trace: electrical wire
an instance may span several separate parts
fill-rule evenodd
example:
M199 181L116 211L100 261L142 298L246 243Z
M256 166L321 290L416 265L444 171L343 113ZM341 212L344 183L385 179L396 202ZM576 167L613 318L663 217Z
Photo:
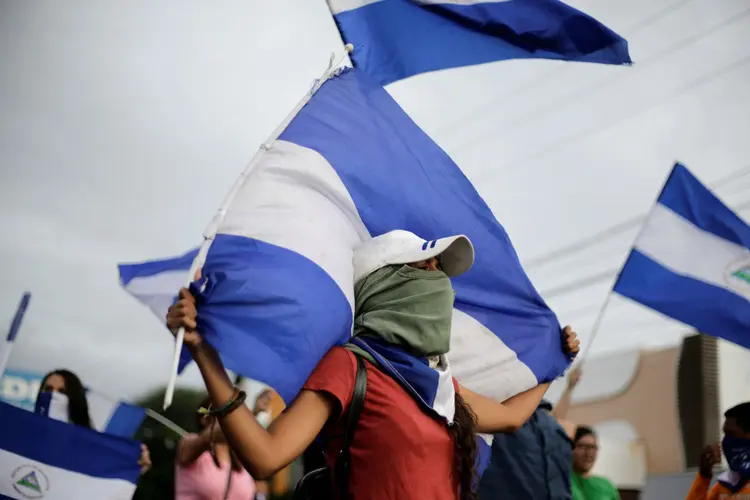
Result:
M566 246L545 254L530 259L522 264L525 269L532 269L548 263L576 253L607 240L637 226L645 219L646 214L633 217L616 224L593 235L580 240L576 243ZM750 164L748 166L738 169L708 185L711 189L718 190L724 186L738 179L750 174Z

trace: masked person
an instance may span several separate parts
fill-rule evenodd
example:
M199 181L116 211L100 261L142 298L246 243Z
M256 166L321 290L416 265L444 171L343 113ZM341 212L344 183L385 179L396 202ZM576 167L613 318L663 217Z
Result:
M750 498L750 402L745 402L726 411L724 415L723 431L724 436L720 445L716 444L706 448L701 456L699 472L685 500L737 500ZM714 467L721 462L721 450L723 452L728 464L728 470L718 476L716 484L709 492Z
M516 433L495 434L491 447L490 463L481 478L479 489L480 500L526 500L533 499L556 500L572 500L571 483L573 441L576 427L565 418L570 404L572 392L580 379L580 368L574 368L570 373L567 386L557 406L553 408L549 402L543 400L531 417Z
M579 426L575 433L573 441L573 471L571 482L573 500L620 500L618 489L607 478L591 474L592 469L596 461L598 453L598 439L592 428L585 426Z
M366 396L350 448L351 458L346 498L356 500L469 500L475 498L476 433L512 432L520 428L536 409L549 384L541 384L500 404L460 386L450 375L450 368L445 357L449 350L454 293L450 279L468 270L473 262L473 246L464 235L428 242L407 231L394 231L375 238L357 248L354 255L355 293L354 336L348 346L332 348L322 359L292 404L265 431L242 401L244 394L232 385L216 351L202 340L197 328L195 298L184 288L167 314L167 324L173 331L185 327L185 342L204 379L226 438L246 468L257 478L269 477L301 455L321 432L329 465L335 461L345 423L342 418L351 403L359 356L364 360L367 376ZM561 349L574 356L580 347L574 332L567 327L562 333ZM441 380L433 406L428 409L420 390L425 390L424 381Z
M51 418L91 429L93 428L90 418L86 390L78 376L69 370L58 369L46 374L40 385L36 406L39 407L39 399L42 393L53 393L55 400L54 410L47 416ZM138 463L141 467L141 476L152 467L149 450L145 444L141 444L141 456Z

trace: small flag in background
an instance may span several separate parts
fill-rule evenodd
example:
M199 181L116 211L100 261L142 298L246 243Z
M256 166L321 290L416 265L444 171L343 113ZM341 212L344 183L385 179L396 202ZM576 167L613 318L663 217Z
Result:
M87 388L86 395L91 423L94 430L116 436L132 439L141 426L146 416L146 409L121 401L111 399ZM35 413L42 415L64 422L68 422L68 399L55 392L43 392L39 395L35 408Z
M473 270L453 280L456 296L450 361L455 378L472 390L502 400L561 375L570 362L563 352L559 322L527 279L507 234L459 168L406 114L383 88L357 69L345 69L326 81L261 157L227 209L203 266L201 282L194 287L199 306L199 327L206 340L220 352L228 370L271 385L287 403L292 400L319 361L332 346L346 342L351 336L353 303L353 249L362 242L395 229L406 229L429 241L455 234L465 234L473 241L477 255Z
M140 445L136 442L100 433L74 425L70 425L23 410L0 402L0 421L3 425L0 440L0 498L43 498L47 500L66 500L87 498L101 500L119 500L132 498L140 472L138 462L140 455Z
M25 314L30 302L31 295L28 291L22 297L11 324L4 345L0 349L0 378L4 374L17 336L19 332Z
M692 326L700 332L725 339L750 349L750 227L706 188L681 164L676 163L635 244L614 286L614 291L659 312Z
M179 257L157 260L134 264L120 264L118 268L122 287L131 295L151 309L162 321L166 321L166 314L169 307L174 301L180 289L185 285L191 265L199 250L195 249Z
M500 1L472 0L453 1L439 0L327 0L344 42L353 44L352 63L383 85L425 72L511 59L528 58L556 59L609 64L630 64L627 41L593 18L557 0L508 0Z

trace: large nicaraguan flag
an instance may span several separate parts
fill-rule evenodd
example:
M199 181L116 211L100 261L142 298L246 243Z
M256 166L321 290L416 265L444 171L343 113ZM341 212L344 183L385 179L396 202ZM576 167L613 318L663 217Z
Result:
M202 270L203 278L194 285L199 307L199 327L206 340L219 351L228 369L247 377L269 384L288 402L294 397L319 361L332 346L348 341L352 331L353 299L353 249L372 237L397 229L406 229L429 241L459 233L471 238L477 255L471 271L453 280L456 296L450 360L454 376L467 387L500 401L560 375L570 363L563 352L559 323L527 278L507 234L457 165L414 123L383 88L357 69L342 69L325 81L262 156L237 192L215 236ZM166 294L174 297L177 286Z
M595 19L557 0L327 0L344 42L353 44L352 63L382 85L425 72L510 59L529 58L553 59L610 64L630 64L627 41Z
M140 471L139 465L140 445L136 442L60 422L0 402L0 420L4 428L0 435L0 499L20 499L68 500L73 499L127 500L132 498Z
M109 398L87 388L86 395L91 423L94 430L117 436L128 438L133 438L141 426L146 417L146 409L120 400ZM68 399L55 392L42 392L37 399L35 407L35 413L65 422L69 422L68 411Z
M750 227L694 177L682 164L676 164L640 233L614 287L614 291L670 317L692 326L700 332L725 339L750 349Z

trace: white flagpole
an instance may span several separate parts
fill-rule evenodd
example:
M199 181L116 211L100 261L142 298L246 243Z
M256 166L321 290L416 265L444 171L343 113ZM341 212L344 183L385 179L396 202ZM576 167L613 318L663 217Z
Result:
M146 409L146 415L156 421L160 423L171 430L177 434L181 437L184 437L189 433L183 429L175 423L158 413L150 409Z
M5 347L0 355L0 379L4 375L16 337L20 329L23 318L30 302L31 295L30 292L25 292L20 302L9 330Z
M231 188L220 208L207 228L204 232L204 239L199 251L192 264L185 287L188 287L193 280L196 273L203 265L207 254L217 231L225 216L229 206L252 170L259 163L265 152L271 148L273 143L322 85L338 71L341 64L353 50L352 44L346 44L344 53L336 60L335 54L331 57L327 69L291 112L273 132L269 138L264 142ZM180 355L184 340L185 328L180 328L176 335L175 345L169 381L166 389L163 409L167 409L172 403L179 365Z

